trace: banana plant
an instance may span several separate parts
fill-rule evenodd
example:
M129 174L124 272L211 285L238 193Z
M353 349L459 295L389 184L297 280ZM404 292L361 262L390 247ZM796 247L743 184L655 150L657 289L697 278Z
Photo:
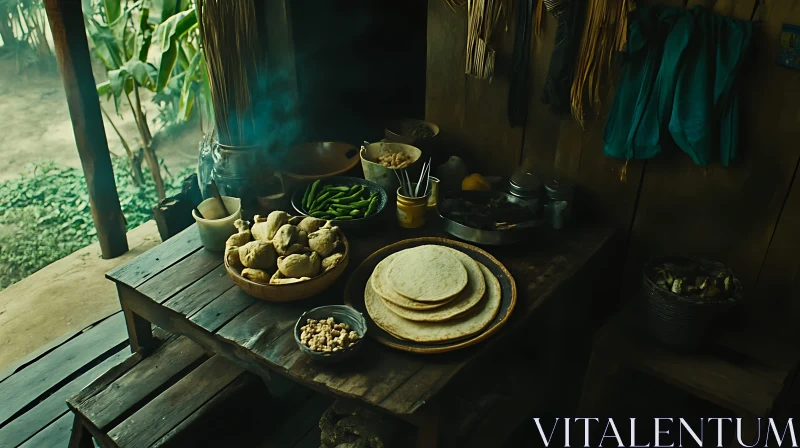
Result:
M197 95L205 96L207 82L204 58L197 45L197 19L193 5L188 0L142 0L123 8L122 0L101 0L89 11L84 11L87 31L94 45L97 56L107 67L108 81L97 85L98 94L114 99L114 104L118 117L123 96L131 108L141 141L145 159L150 167L160 200L164 198L165 193L155 152L155 143L141 103L139 89L146 89L158 95L173 91L179 94L179 120L189 120ZM118 131L132 165L137 158ZM201 115L211 110L210 101L204 100ZM158 44L159 51L152 55L151 48L154 41Z

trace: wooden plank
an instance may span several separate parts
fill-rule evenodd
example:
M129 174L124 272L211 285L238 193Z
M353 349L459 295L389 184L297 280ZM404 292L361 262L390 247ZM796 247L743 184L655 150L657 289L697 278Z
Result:
M170 342L163 344L152 354L144 358L141 362L103 389L81 402L74 403L75 409L96 425L100 430L105 430L118 421L119 418L130 413L136 406L161 389L173 379L180 376L183 371L199 361L206 355L201 346L187 338L182 336Z
M69 410L65 401L93 381L104 372L132 356L126 348L122 349L95 366L85 373L68 383L25 413L11 421L0 429L0 446L11 447L19 445L52 422L56 420L63 414Z
M87 332L59 347L45 358L4 381L0 385L0 401L3 405L0 409L0 426L11 417L37 399L68 378L76 371L85 365L91 362L104 353L124 345L127 340L123 315L119 313L109 318Z
M765 319L774 328L785 332L790 340L797 340L797 320L800 315L800 260L797 256L797 247L800 247L800 236L797 231L800 227L800 180L796 171L794 181L788 197L782 211L762 266L754 296L762 306L771 311Z
M172 297L164 303L166 307L185 315L191 315L201 309L220 295L235 286L230 279L224 265L221 265L196 282Z
M70 413L66 413L19 447L21 448L62 448L68 445L73 423L73 415Z
M220 392L242 374L243 370L220 356L214 356L180 380L166 391L159 395L109 432L110 438L120 445L129 446L150 446L187 418L197 409Z
M120 297L127 308L151 321L153 324L174 334L185 335L215 353L222 354L244 366L249 370L264 377L269 377L269 371L266 367L240 355L232 344L227 344L219 338L215 338L212 333L186 317L155 302L127 286L120 285ZM233 297L229 300L224 300L224 294L195 315L217 322L220 326L257 300L239 291L242 295ZM231 306L231 302L238 304L235 308ZM208 310L205 314L203 310Z
M753 360L742 359L730 360L716 354L698 353L683 353L663 349L645 338L635 337L637 331L628 322L626 315L621 315L605 326L595 338L595 350L600 350L600 356L609 357L632 366L659 379L725 408L741 414L751 414L764 417L768 415L773 402L782 388L787 371L778 371Z
M203 248L196 225L192 225L184 231L155 247L131 261L108 272L105 277L132 287L137 287L155 275L198 250Z
M176 443L176 439L192 439L191 431L193 427L197 428L205 422L207 418L212 417L215 411L220 411L226 404L230 405L232 400L236 400L238 395L250 392L251 394L258 387L264 388L260 378L245 374L238 377L231 384L200 407L188 417L153 444L151 448L163 446L181 446L180 443ZM272 403L260 401L257 396L250 395L246 397L247 401L241 404L257 407L272 405ZM231 436L227 439L234 438L249 429L238 426L229 431Z
M425 104L425 118L440 127L440 133L437 137L437 146L441 152L446 148L459 148L467 143L461 130L465 124L466 106L465 77L467 27L466 8L452 10L441 2L429 1L427 5L427 50ZM449 155L441 153L437 163Z
M146 281L140 286L136 288L139 292L161 303L171 297L218 267L222 264L222 254L202 249L195 252Z
M107 316L82 329L72 331L56 339L49 342L27 356L23 359L10 366L0 374L0 382L29 366L46 356L56 348L71 340L90 329L104 320L112 316ZM122 313L119 310L116 314Z
M558 22L552 15L545 12L543 35L538 38L533 34L531 38L531 64L528 85L529 98L528 115L525 128L522 152L523 166L526 171L538 173L547 176L553 174L558 143L561 118L552 112L550 106L542 103L541 99L550 64L550 59L555 43ZM531 22L537 21L535 16Z
M73 409L77 403L81 403L100 392L114 381L139 363L144 357L139 353L133 353L122 362L114 366L100 376L82 389L78 393L67 399L67 405Z
M237 287L230 289L218 297L206 306L190 316L190 321L197 325L209 333L213 333L240 313L259 302L259 300L248 295Z
M119 201L95 83L82 11L68 0L46 0L45 5L50 25L56 55L65 90L76 142L88 190L93 219L103 258L113 258L127 252L126 225Z
M478 172L485 175L500 175L509 176L519 167L522 150L524 127L511 128L508 121L508 94L510 82L508 72L502 69L502 61L512 60L515 20L509 20L508 31L504 30L502 21L497 24L492 39L496 54L496 64L501 64L496 70L491 82L467 76L465 82L465 120L463 130L466 145L458 148L458 153L464 157L470 172Z

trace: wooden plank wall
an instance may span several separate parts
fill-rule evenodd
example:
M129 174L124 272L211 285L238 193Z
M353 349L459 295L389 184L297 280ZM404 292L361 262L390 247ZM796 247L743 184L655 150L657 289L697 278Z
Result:
M466 153L469 167L482 173L508 175L521 164L548 173L557 172L577 180L581 191L579 207L617 226L629 238L626 283L633 286L643 259L664 254L698 255L720 260L732 267L742 280L753 303L771 302L770 310L800 318L800 260L795 254L800 245L800 182L795 182L800 156L800 73L775 65L781 26L785 23L800 24L800 0L687 0L663 0L659 3L690 7L700 3L720 14L756 21L749 62L740 76L743 91L742 112L742 146L738 160L729 169L716 164L705 169L697 166L677 148L649 161L631 161L627 168L627 182L619 182L623 161L602 157L602 132L613 94L612 86L597 115L589 120L583 130L573 120L555 118L539 100L554 40L556 22L547 16L544 35L532 44L529 112L525 129L507 126L508 65L501 63L491 84L464 76L466 10L452 11L440 0L429 0L426 109L426 118L442 126L443 143L454 153ZM513 23L510 19L508 31L498 24L495 46L505 61L513 52Z

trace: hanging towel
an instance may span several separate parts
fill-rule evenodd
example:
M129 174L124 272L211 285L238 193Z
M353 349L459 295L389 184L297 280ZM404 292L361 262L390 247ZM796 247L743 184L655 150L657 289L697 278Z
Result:
M738 145L737 124L739 103L734 83L750 41L753 23L715 15L700 6L690 9L651 6L639 8L631 14L629 44L623 59L623 71L604 131L604 152L606 156L627 159L649 159L661 152L661 142L670 138L699 165L705 166L717 157L725 167L735 158Z
M574 74L574 69L577 52L580 45L580 33L583 28L583 18L586 5L584 0L563 0L558 6L556 17L558 21L555 40L555 45L551 55L550 63L542 94L541 101L551 106L551 112L560 115L566 115L570 113L570 92Z

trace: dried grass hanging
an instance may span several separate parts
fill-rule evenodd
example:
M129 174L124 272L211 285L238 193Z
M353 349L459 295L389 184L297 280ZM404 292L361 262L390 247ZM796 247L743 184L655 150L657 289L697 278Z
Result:
M571 107L573 116L583 127L585 116L585 107L594 108L601 102L600 89L602 84L606 81L610 71L614 55L624 49L627 42L628 13L635 8L635 2L631 0L590 0L588 6L587 17L582 35L581 43L571 90Z
M508 9L503 0L467 0L467 41L465 73L480 79L491 79L494 71L496 52L489 45L491 36L501 14Z
M255 120L252 100L259 97L258 87L259 73L265 66L264 54L260 48L253 0L197 0L196 6L199 27L206 59L206 66L214 111L217 135L220 143L229 146L251 146L259 144L260 127Z

